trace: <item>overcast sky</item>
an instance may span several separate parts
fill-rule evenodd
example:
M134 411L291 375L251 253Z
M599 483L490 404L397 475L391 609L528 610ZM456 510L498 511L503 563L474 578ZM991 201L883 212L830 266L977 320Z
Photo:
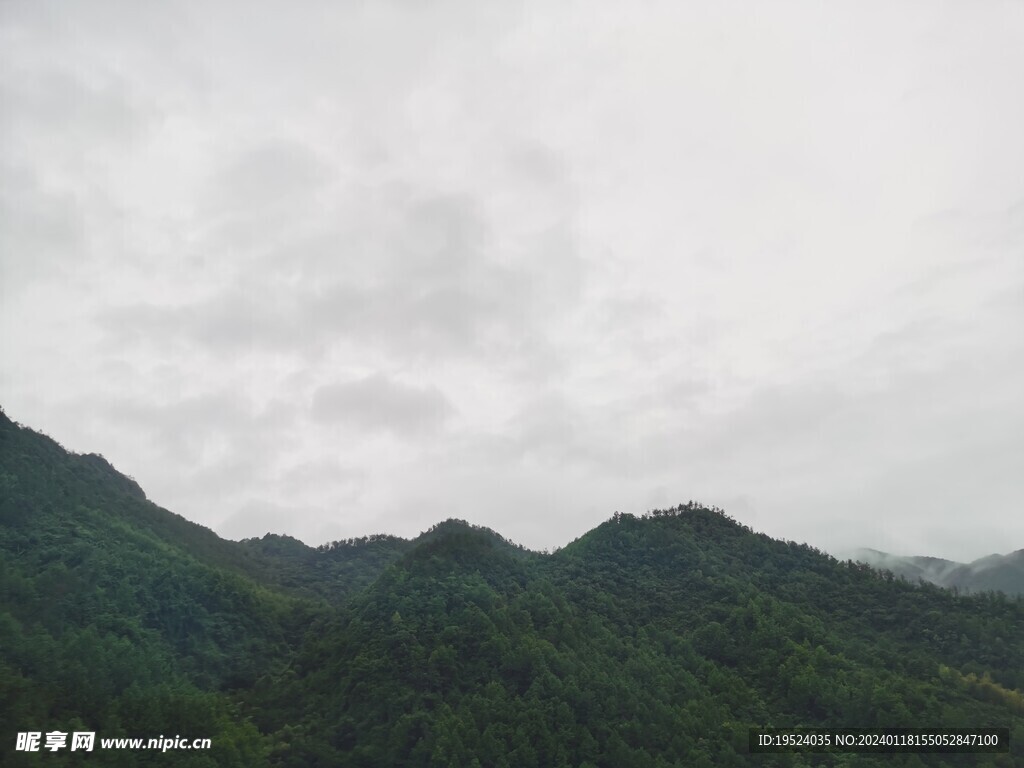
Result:
M313 544L380 531L410 536L451 515L482 524L532 548L561 546L618 511L638 513L694 499L716 505L757 530L836 551L857 547L966 559L1024 547L1024 8L1021 2L498 2L3 2L0 15L0 402L10 417L52 435L70 450L102 453L160 504L233 539L281 531Z

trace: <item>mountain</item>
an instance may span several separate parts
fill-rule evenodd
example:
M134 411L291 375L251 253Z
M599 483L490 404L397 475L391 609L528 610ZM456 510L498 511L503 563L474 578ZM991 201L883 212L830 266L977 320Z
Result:
M310 547L293 537L268 533L262 538L246 539L239 543L243 549L259 557L263 561L264 578L269 578L278 586L300 595L317 596L335 604L343 602L354 592L370 584L386 567L400 558L410 548L410 542L395 536L375 535L334 542L315 548Z
M453 519L409 540L379 534L313 548L284 535L230 542L148 501L140 488L98 456L77 455L0 414L0 762L10 766L71 765L78 757L67 751L41 755L13 750L17 732L95 730L98 737L179 735L213 740L210 751L107 750L97 765L251 766L512 766L975 765L1024 765L1024 600L994 593L968 595L904 581L853 561L840 562L808 546L774 540L737 523L720 510L690 503L640 517L619 514L551 555L530 552L488 529ZM748 727L1012 726L1012 753L980 755L747 755Z
M255 765L265 761L265 739L240 714L232 690L250 687L264 671L284 663L312 622L326 611L320 604L294 596L271 582L271 562L147 501L137 484L114 470L101 456L71 454L50 438L18 425L0 412L0 718L4 765L35 765L32 754L12 753L16 731L95 730L108 737L196 733L217 740L220 765ZM55 754L46 763L64 765L71 753ZM147 764L126 753L115 764ZM197 758L180 764L210 765Z
M885 570L914 583L920 580L948 588L954 588L966 592L1000 591L1010 595L1024 595L1024 549L1005 555L993 554L965 564L937 558L914 556L899 556L871 549L859 549L851 554L851 558L881 570Z

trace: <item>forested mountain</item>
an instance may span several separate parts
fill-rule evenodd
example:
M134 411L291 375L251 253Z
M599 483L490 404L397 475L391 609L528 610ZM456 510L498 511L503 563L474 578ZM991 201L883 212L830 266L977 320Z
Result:
M968 563L961 563L937 558L916 556L899 556L871 549L860 549L853 552L852 559L895 574L915 583L920 579L943 587L969 592L1000 591L1012 595L1024 595L1024 548L1006 555L993 554Z
M314 548L280 534L233 543L158 507L100 457L69 454L53 441L0 415L0 763L5 765L326 766L459 766L1024 765L1024 600L995 593L967 595L905 582L861 564L838 561L810 547L757 534L719 511L693 503L641 517L619 514L551 555L529 552L490 530L447 520L412 541L376 535ZM749 726L1010 726L1013 753L981 755L748 755ZM212 738L210 752L122 750L80 758L72 752L15 752L17 731L96 731L98 737L175 735Z

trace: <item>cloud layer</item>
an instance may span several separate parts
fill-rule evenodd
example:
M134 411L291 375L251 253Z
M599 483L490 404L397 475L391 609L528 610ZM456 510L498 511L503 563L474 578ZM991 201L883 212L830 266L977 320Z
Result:
M101 451L161 504L232 537L284 531L311 542L381 531L410 535L449 515L465 516L535 548L561 545L617 510L636 512L693 498L720 505L759 530L837 550L863 547L964 560L1024 546L1024 400L1024 103L1017 97L1024 15L1013 3L970 6L776 3L752 11L748 3L483 5L457 1L419 5L308 3L294 13L263 3L236 5L4 3L0 19L0 400L8 413L82 451Z

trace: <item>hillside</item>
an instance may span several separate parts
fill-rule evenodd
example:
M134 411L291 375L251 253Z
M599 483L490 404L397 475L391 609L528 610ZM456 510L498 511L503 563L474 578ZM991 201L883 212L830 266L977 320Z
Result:
M0 414L0 752L4 765L71 765L76 755L13 752L16 731L95 730L99 736L179 734L213 739L210 753L108 752L102 765L269 766L441 766L1018 765L1024 763L1024 600L991 593L974 596L908 583L855 562L840 562L807 546L777 541L740 525L719 510L692 503L638 517L619 514L550 556L527 551L489 529L447 520L412 540L378 535L313 548L282 534L232 543L149 502L140 488L99 457L77 455ZM1013 726L1012 755L747 756L747 727L768 726Z
M109 737L176 732L209 736L221 745L219 765L253 765L264 759L264 739L239 714L230 690L251 686L257 676L286 660L299 638L324 608L268 587L268 563L236 545L147 501L138 486L97 456L69 454L53 440L18 425L0 413L0 713L5 764L33 765L32 755L11 753L15 732L29 730L96 730ZM62 765L70 753L47 755L47 764Z
M946 588L969 592L997 591L1012 595L1024 595L1024 549L1005 555L993 554L968 563L961 563L937 558L916 556L900 556L869 549L860 549L853 552L852 559L882 570L886 570L913 583L924 581Z

